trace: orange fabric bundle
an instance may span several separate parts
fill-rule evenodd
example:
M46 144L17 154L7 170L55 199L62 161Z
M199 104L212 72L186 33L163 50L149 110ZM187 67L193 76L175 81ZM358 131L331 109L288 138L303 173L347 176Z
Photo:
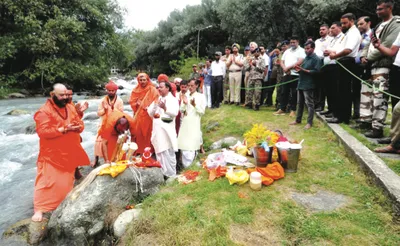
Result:
M270 185L276 180L283 178L285 174L284 171L283 167L278 162L274 162L274 163L267 165L267 167L263 168L258 167L256 168L251 168L247 169L247 171L250 175L250 173L256 171L262 174L262 183L267 186Z
M218 166L217 168L209 169L206 170L209 172L209 181L213 181L218 178L221 177L225 176L226 172L227 172L227 168L225 167Z

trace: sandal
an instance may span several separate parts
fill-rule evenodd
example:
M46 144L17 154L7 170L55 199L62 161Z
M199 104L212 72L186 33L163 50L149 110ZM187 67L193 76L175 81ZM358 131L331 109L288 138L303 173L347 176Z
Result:
M400 154L400 150L394 148L390 145L387 146L374 149L375 152L380 153L395 153Z

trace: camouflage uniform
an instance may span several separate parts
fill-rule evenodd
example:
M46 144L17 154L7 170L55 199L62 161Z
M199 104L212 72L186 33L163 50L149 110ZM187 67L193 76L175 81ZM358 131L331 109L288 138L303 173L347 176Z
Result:
M371 122L373 130L383 131L383 129L387 115L388 105L388 95L376 90L378 89L384 92L389 92L389 73L393 60L391 57L383 56L380 51L374 48L372 44L364 46L361 57L366 57L371 65L371 77L368 82L374 88L371 88L363 84L361 89L360 112L360 120L364 122ZM381 29L379 29L380 24L377 25L376 32L381 41L381 45L391 48L392 44L400 31L400 17L394 16L392 20Z
M251 103L254 95L255 99L255 101L254 99L256 105L260 105L261 97L261 91L263 79L263 73L265 69L265 60L260 56L257 58L253 57L253 59L249 61L247 58L245 61L245 69L250 72L249 73L248 89L246 92L246 102ZM253 60L257 61L255 66L251 64Z

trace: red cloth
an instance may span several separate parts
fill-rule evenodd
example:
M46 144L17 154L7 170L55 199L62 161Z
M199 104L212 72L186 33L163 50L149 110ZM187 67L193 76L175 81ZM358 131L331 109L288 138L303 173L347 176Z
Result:
M34 210L45 212L55 210L69 192L73 187L75 167L91 164L90 161L80 142L80 133L84 130L84 125L72 104L67 104L65 108L58 108L50 98L46 103L35 113L34 118L36 125L36 130L40 140L40 149L37 164L37 174L35 183L34 198ZM59 132L58 128L67 126L69 124L73 124L80 127L77 132L70 131L66 133Z
M137 78L139 82L139 77L144 76L146 77L148 82L146 86L142 87L139 83L133 90L129 102L134 113L134 123L132 128L132 132L135 136L138 147L137 153L143 153L145 147L153 146L151 144L152 123L152 119L147 112L147 108L159 97L159 93L157 89L153 85L148 75L144 73L140 73Z
M115 91L118 90L118 86L111 80L106 84L105 88L110 91L113 90Z

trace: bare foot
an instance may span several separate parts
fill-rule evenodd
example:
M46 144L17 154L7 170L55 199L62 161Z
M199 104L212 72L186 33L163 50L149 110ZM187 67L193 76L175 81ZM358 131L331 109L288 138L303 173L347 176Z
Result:
M36 211L32 217L32 221L37 222L41 222L43 219L43 213L41 211L37 211L37 213Z
M296 125L301 124L295 121L288 124L291 125Z
M309 124L305 124L307 125L303 128L306 130L310 129L312 126Z

